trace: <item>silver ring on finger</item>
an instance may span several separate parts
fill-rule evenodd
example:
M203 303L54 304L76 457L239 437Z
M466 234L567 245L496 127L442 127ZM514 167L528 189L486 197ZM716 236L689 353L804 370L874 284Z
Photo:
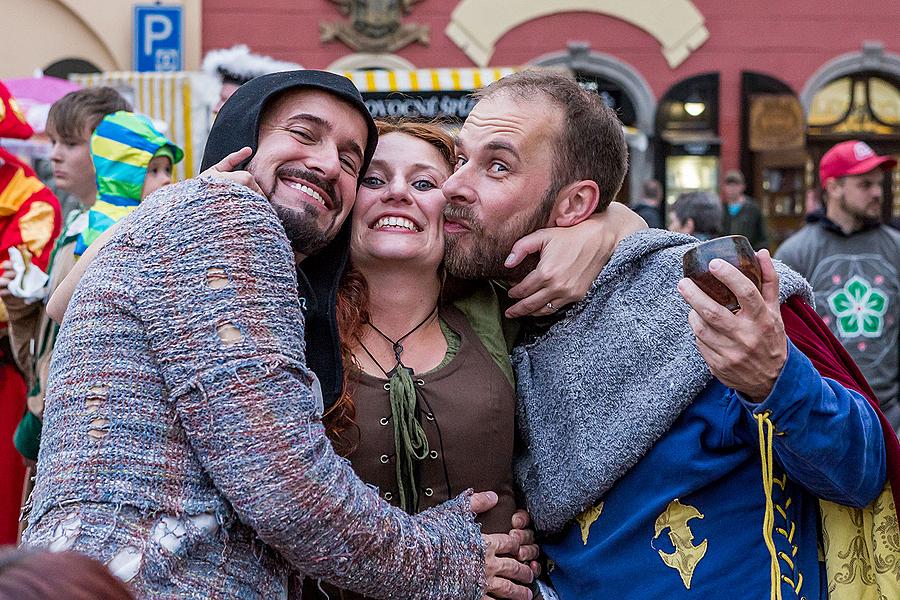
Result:
M556 310L552 303L553 302L549 302L545 305L547 309L551 311L555 311Z

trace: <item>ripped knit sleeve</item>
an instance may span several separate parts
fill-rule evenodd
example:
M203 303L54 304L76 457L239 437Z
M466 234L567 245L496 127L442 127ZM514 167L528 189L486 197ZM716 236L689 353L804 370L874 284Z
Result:
M324 433L310 387L311 375L305 365L302 315L297 295L294 256L269 202L244 187L201 179L172 186L174 190L152 196L154 211L144 211L130 229L139 233L147 247L140 269L138 311L188 441L202 465L244 523L304 573L362 593L387 598L481 598L484 581L484 553L480 531L469 508L468 494L414 517L390 506L354 474L348 462L336 456Z

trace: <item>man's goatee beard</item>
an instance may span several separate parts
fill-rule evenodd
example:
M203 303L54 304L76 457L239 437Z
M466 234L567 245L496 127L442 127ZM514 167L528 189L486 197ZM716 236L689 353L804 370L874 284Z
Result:
M463 279L495 279L508 282L519 282L537 266L540 257L536 253L526 257L515 268L506 268L505 262L514 244L523 237L545 226L553 206L554 191L547 190L541 201L530 215L523 215L507 220L502 228L490 235L486 233L484 225L476 216L470 206L459 204L448 204L443 212L445 218L464 224L470 230L466 234L446 234L445 251L445 266L450 274ZM460 243L465 237L469 238L471 246L466 254Z
M331 239L329 235L334 229L334 219L325 231L320 230L318 226L318 216L314 208L304 205L297 209L288 208L272 201L272 206L285 229L286 234L294 251L307 256L314 254L326 246ZM275 179L268 194L270 201L274 195L278 180L282 177L288 177L308 182L318 187L337 205L333 207L335 215L341 211L340 199L336 196L334 186L313 172L296 167L281 167L275 171Z
M302 211L291 209L280 205L272 204L273 208L285 229L285 233L294 251L307 256L313 255L327 245L330 239L327 233L320 230L317 225L315 210L309 207L303 207Z

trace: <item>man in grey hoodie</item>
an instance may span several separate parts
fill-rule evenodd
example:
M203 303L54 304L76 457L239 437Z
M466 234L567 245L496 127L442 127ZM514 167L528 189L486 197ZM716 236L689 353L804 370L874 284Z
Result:
M882 223L883 192L885 179L898 162L891 156L879 156L864 141L852 140L838 144L825 153L820 162L820 179L825 200L825 214L790 237L777 249L776 256L809 280L815 292L819 314L858 365L879 398L882 409L896 431L900 433L900 287L900 233Z

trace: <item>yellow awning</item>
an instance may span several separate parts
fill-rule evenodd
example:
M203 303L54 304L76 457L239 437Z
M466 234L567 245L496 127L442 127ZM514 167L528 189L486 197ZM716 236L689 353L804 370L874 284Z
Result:
M339 73L350 79L362 93L400 91L405 92L454 91L474 90L486 86L503 77L519 70L518 68L499 67L497 68L448 68L436 69L347 71Z

